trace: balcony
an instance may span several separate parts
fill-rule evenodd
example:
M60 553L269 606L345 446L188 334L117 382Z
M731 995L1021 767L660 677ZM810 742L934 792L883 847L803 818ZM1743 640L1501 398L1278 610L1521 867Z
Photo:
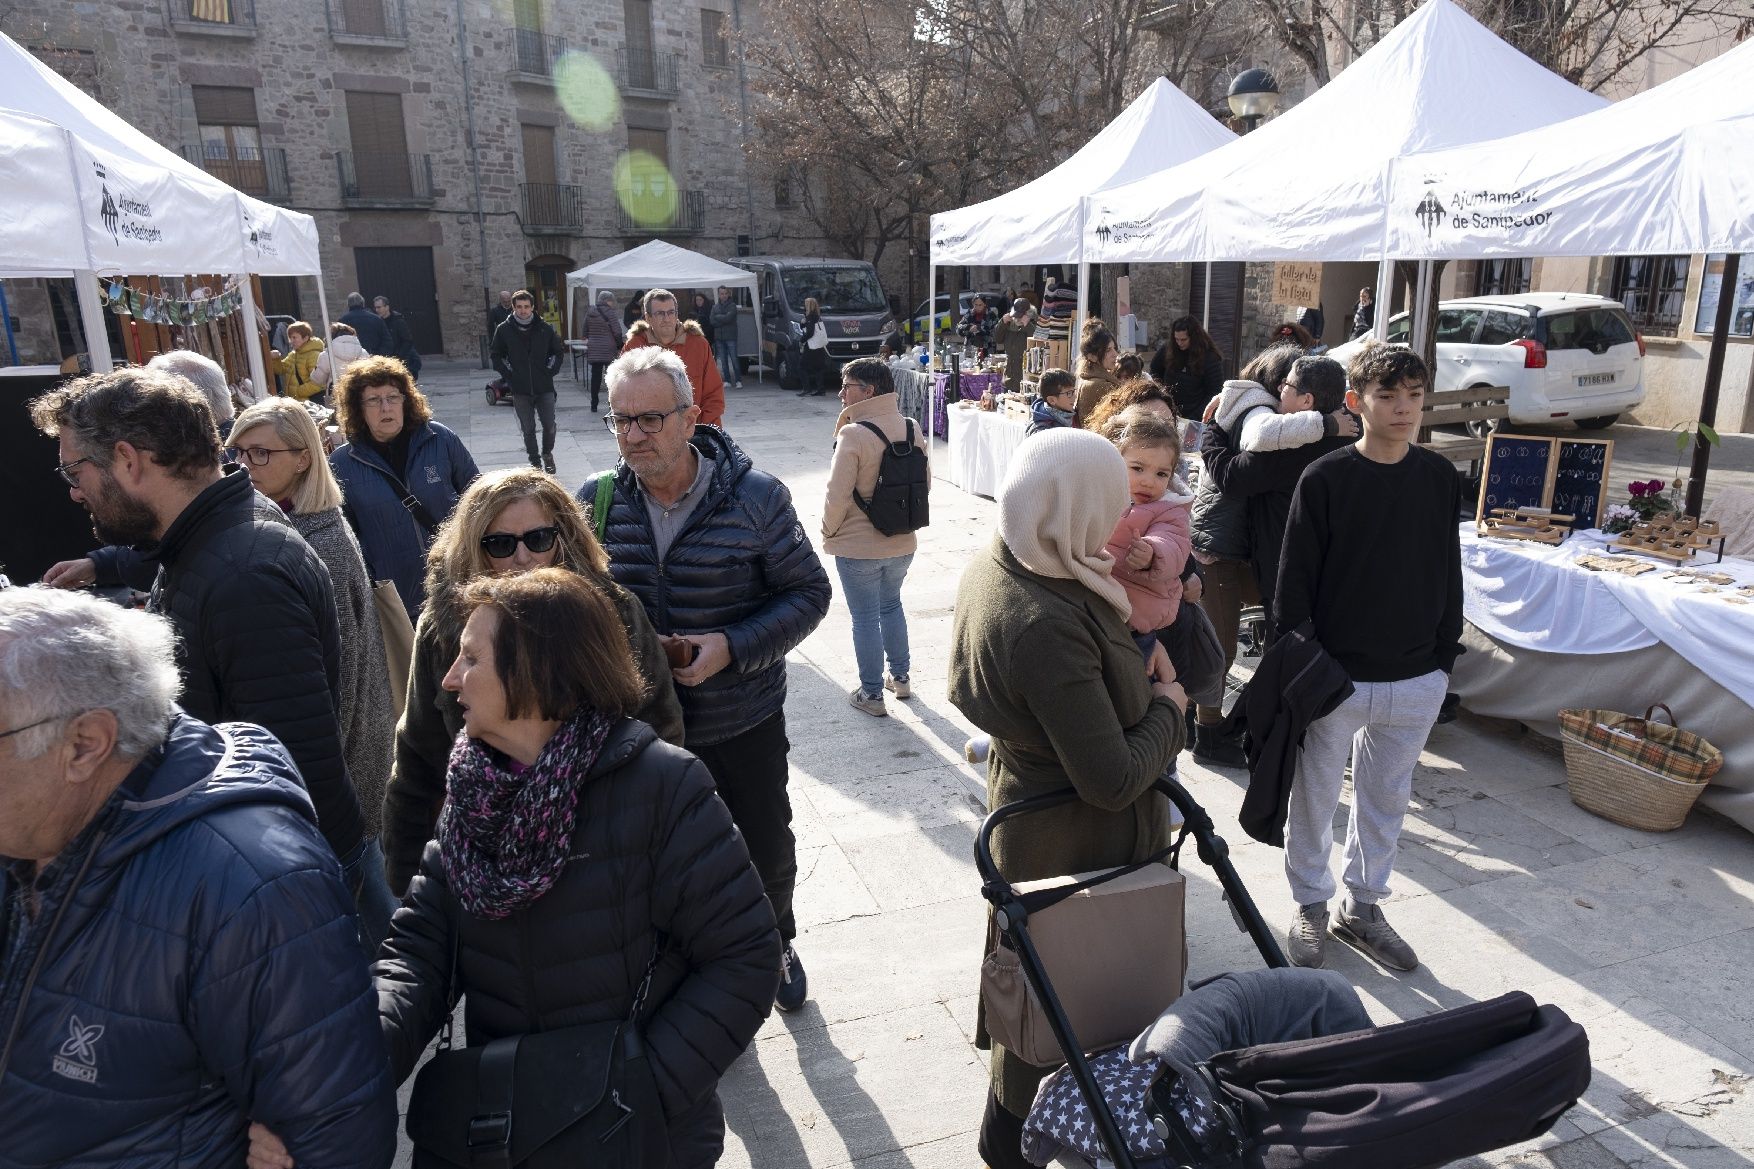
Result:
M617 76L621 91L628 95L674 98L680 94L680 57L678 53L623 48L616 50Z
M171 29L175 32L209 36L254 38L257 32L254 0L166 0L168 18Z
M406 21L402 0L327 0L328 27L332 38L336 43L372 47L405 46L407 40Z
M224 143L188 145L181 148L185 159L241 192L284 206L290 199L289 175L285 151L280 148L264 148L234 147L228 152Z
M520 183L520 218L523 231L529 235L570 234L582 231L584 223L585 194L583 186L567 184Z
M705 226L706 192L701 190L681 190L672 213L656 219L650 216L630 214L620 201L616 202L619 233L626 236L659 235L696 235L703 232Z
M377 152L362 155L352 151L336 151L342 200L351 207L421 207L430 205L434 200L430 156L425 154L389 154Z
M515 63L512 73L512 81L552 86L555 66L568 47L564 38L525 28L513 28Z

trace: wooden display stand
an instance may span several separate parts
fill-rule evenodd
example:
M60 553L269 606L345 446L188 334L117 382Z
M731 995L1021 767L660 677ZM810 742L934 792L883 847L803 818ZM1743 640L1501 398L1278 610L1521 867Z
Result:
M1716 563L1723 560L1725 539L1717 522L1664 513L1647 522L1637 523L1617 535L1610 546L1616 549L1655 557L1678 564L1691 561L1699 550L1708 550L1715 544L1717 548Z
M1020 388L1032 397L1036 396L1040 376L1046 369L1059 368L1071 370L1069 340L1050 340L1031 337L1026 340L1023 368L1020 379Z
M1507 509L1501 508L1480 519L1480 534L1494 537L1527 540L1552 545L1559 545L1570 533L1575 516L1559 515L1533 508Z
M1614 441L1605 440L1494 434L1486 440L1476 516L1477 529L1482 536L1513 535L1493 528L1505 526L1505 517L1546 516L1550 522L1539 530L1560 532L1557 538L1541 535L1542 542L1559 543L1573 526L1599 529L1604 515ZM1564 517L1567 526L1558 530L1551 521ZM1511 538L1532 538L1525 533ZM1528 524L1507 525L1527 529Z

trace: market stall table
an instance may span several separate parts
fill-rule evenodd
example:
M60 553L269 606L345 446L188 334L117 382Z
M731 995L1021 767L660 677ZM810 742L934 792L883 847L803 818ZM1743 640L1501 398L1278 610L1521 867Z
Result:
M920 420L924 426L929 407L932 436L942 438L947 437L946 415L950 374L946 371L931 371L910 360L898 360L891 363L902 413ZM1002 374L987 372L963 372L959 374L962 399L976 400L989 391L995 395L1004 391Z
M1027 419L997 411L984 411L970 403L951 406L947 412L949 456L947 462L947 476L952 483L971 493L994 499L1005 479L1011 459L1027 434Z
M1702 554L1684 567L1642 556L1614 556L1612 560L1649 564L1653 568L1636 576L1592 570L1577 563L1582 555L1609 556L1606 537L1595 531L1577 533L1559 545L1479 537L1469 522L1461 535L1466 651L1457 662L1452 687L1467 708L1482 715L1517 720L1556 738L1559 709L1600 707L1640 714L1654 702L1668 703L1683 725L1723 750L1726 765L1700 799L1707 805L1754 831L1754 638L1754 562ZM1700 573L1721 574L1730 583L1714 583L1696 578Z

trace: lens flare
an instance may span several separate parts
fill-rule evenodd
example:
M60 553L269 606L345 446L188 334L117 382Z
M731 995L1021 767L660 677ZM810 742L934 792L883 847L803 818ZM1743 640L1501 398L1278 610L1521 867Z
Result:
M667 225L675 219L679 198L676 183L664 162L648 151L634 150L623 153L617 160L613 174L613 184L618 202L631 219L641 227L657 227Z
M569 51L561 56L554 66L553 76L556 95L563 109L576 124L590 131L603 132L616 126L620 117L620 100L616 85L610 74L593 55L582 51Z

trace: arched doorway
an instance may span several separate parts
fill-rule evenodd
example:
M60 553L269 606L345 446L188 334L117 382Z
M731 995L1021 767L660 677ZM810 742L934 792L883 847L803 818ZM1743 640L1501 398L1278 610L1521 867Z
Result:
M566 275L574 269L570 258L555 254L543 254L526 260L525 287L535 296L537 312L563 337L569 336L564 321L566 298Z

